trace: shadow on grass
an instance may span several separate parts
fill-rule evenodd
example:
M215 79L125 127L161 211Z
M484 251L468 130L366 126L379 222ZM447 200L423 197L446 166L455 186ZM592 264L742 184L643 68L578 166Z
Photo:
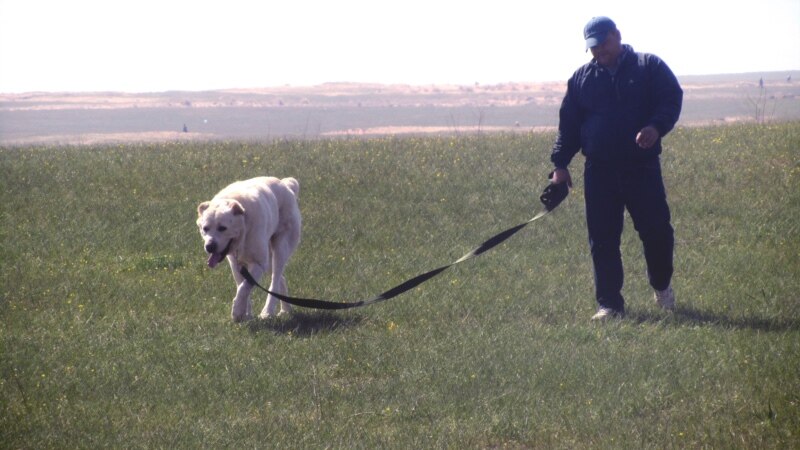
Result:
M249 330L253 333L258 333L266 331L278 334L290 334L301 337L307 337L322 333L328 333L357 326L364 320L361 316L353 314L338 314L330 312L323 312L303 313L295 312L290 317L284 318L274 318L265 320L259 319L248 322Z
M642 311L629 311L625 317L639 323L653 323L664 322L693 325L709 325L739 329L748 329L757 331L778 332L800 330L800 321L792 318L784 319L773 319L761 317L745 317L733 318L707 311L698 310L690 306L678 306L673 314L666 315L662 313L655 314Z

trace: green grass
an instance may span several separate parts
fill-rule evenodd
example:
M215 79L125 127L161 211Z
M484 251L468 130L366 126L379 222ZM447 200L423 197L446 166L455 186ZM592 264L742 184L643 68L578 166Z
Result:
M293 318L232 324L228 315L234 288L228 268L209 271L194 222L196 205L231 181L259 175L296 176L300 181L305 235L286 273L292 294L343 301L365 299L419 273L454 260L497 231L528 219L539 209L537 196L545 185L552 134L387 138L364 140L276 141L268 144L232 142L0 149L0 447L18 448L799 448L800 438L800 123L676 129L667 140L663 163L677 237L675 286L680 306L674 315L657 310L646 282L639 241L628 222L623 243L628 318L601 326L588 321L595 309L583 211L580 157L573 163L576 189L559 209L489 253L458 266L399 298L367 308L335 313L300 310ZM257 294L254 309L263 306L264 296Z

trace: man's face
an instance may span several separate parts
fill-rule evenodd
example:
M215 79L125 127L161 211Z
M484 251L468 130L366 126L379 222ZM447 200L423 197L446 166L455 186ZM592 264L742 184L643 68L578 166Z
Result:
M620 33L616 30L612 30L608 32L605 40L600 44L590 49L595 60L602 66L611 67L616 65L618 58L622 51L621 40Z

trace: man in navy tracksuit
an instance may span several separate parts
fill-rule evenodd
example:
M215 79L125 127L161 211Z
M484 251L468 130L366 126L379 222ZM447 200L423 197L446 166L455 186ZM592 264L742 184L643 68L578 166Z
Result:
M586 217L594 272L596 298L600 309L591 319L598 320L624 315L624 300L622 296L623 270L620 248L625 208L629 212L643 245L649 281L655 292L656 303L666 309L674 309L675 299L670 283L673 271L673 230L660 166L661 138L672 130L679 117L683 93L675 76L663 61L654 55L635 52L631 46L621 44L621 35L613 21L605 17L595 17L586 25L584 32L587 48L592 52L593 60L576 71L570 79L560 110L559 133L550 157L555 167L551 182L572 184L567 166L580 149L585 156L584 180Z

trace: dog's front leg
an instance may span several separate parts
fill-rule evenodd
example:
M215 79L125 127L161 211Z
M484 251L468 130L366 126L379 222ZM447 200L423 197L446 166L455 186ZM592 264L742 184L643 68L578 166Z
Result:
M282 303L277 298L272 295L268 295L266 303L259 316L259 317L263 319L267 319L274 316L279 304ZM271 283L270 290L274 290L274 287Z
M251 293L254 287L247 282L239 272L240 265L231 263L231 267L237 286L237 291L232 303L231 312L231 317L234 322L241 322L253 319L252 312L252 308ZM254 266L251 271L251 275L258 281L263 274L263 270L257 266Z
M286 281L283 274L287 262L293 251L296 246L296 242L293 243L287 238L292 236L284 235L278 235L272 239L272 260L271 268L272 274L271 278L270 291L284 295L288 295L288 289ZM265 318L273 316L280 305L279 315L287 314L292 312L292 308L290 304L279 300L276 296L269 295L265 306L259 317Z
M266 304L259 316L260 318L265 319L269 318L275 315L276 311L278 311L278 316L292 312L291 305L281 301L276 297L272 295L268 295ZM276 282L274 278L270 286L270 291L277 292L286 295L287 293L285 278L280 277L281 282ZM280 310L277 308L280 304Z

